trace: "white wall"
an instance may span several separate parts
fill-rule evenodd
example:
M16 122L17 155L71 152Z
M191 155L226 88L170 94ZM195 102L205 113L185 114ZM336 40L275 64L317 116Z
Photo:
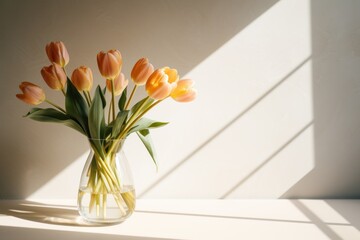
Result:
M180 73L195 80L200 95L194 103L184 104L167 101L148 115L152 118L172 122L169 126L152 132L159 158L159 170L157 174L145 150L135 136L128 139L126 149L134 174L138 196L150 198L212 198L353 197L360 196L359 182L360 150L357 146L360 137L359 64L360 60L359 3L355 1L315 1L277 0L257 1L237 1L104 1L52 1L9 1L0 3L1 31L6 34L0 40L1 53L0 84L2 92L0 104L3 110L1 116L0 167L0 198L76 198L78 182L87 152L87 141L65 127L39 123L21 117L30 108L16 100L17 86L21 81L33 81L45 87L39 73L41 67L48 64L44 50L45 43L54 40L64 40L70 54L69 70L83 64L93 68L98 83L104 83L97 72L95 57L98 51L117 48L122 52L124 59L124 73L128 76L134 61L145 55L158 67L169 65L179 69ZM47 93L55 100L62 101L62 96L47 89Z

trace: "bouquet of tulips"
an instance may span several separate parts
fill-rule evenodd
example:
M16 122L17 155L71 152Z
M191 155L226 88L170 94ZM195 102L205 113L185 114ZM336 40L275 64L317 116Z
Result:
M78 67L72 72L71 79L67 76L65 68L69 61L69 55L65 46L62 42L52 42L46 45L46 53L52 65L42 68L41 74L47 85L52 89L61 92L64 96L64 106L58 105L47 98L42 88L30 82L22 82L19 87L22 93L15 96L29 105L38 105L44 102L50 104L52 108L32 108L26 116L36 121L60 123L72 128L86 136L94 153L93 161L89 173L88 187L93 192L91 196L90 205L99 204L99 188L108 193L122 191L119 176L114 168L113 160L114 152L118 150L125 138L132 133L136 133L139 137L151 156L156 165L156 161L149 129L164 126L165 122L159 122L143 117L147 112L166 99L171 98L179 102L189 102L196 98L196 91L193 87L193 81L189 79L179 80L178 70L167 67L160 68L155 70L147 58L142 58L137 61L131 72L131 76L134 86L128 99L127 94L128 81L121 71L123 60L119 50L102 51L97 54L97 62L99 70L106 82L106 88L98 86L92 95L93 77L92 70L85 66ZM148 96L134 104L131 103L136 89L144 85ZM106 95L110 95L110 101L107 114L105 113L106 101ZM119 199L129 207L133 204L129 199ZM105 196L102 202L106 201ZM89 206L90 211L93 206Z

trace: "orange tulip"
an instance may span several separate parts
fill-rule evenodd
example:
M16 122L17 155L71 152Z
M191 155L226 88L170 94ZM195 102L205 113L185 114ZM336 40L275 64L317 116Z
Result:
M24 93L22 94L17 94L16 97L21 100L28 104L37 105L45 101L45 94L42 88L32 83L28 82L22 82L19 86L20 90Z
M77 89L79 91L90 91L92 87L93 83L93 75L91 69L85 66L81 66L79 67L73 71L71 78L71 80L73 84Z
M69 60L69 55L67 50L63 42L59 41L57 42L50 42L50 43L46 45L46 52L48 57L50 61L51 62L59 64L61 67L65 67L68 64Z
M120 74L122 66L122 58L121 53L117 50L110 50L106 53L102 51L101 52L97 54L97 61L100 73L104 78L112 80L114 79Z
M41 74L43 78L49 87L55 90L62 90L64 87L66 83L67 78L65 73L62 68L58 64L54 63L52 65L45 67L44 66L41 70Z
M131 73L131 77L135 84L138 85L144 85L148 79L150 75L154 72L154 68L147 58L142 58L138 60L134 66Z
M149 96L152 98L159 100L163 99L169 96L172 91L176 86L176 82L178 81L179 77L176 69L171 69L168 67L163 67L165 68L155 70L150 76L147 81L146 84L146 90Z
M192 101L196 98L197 94L196 88L195 90L193 87L194 83L192 80L188 79L182 79L184 80L179 80L176 87L174 89L171 94L171 96L175 101L182 102L188 102Z
M115 96L121 95L123 91L127 86L129 81L126 79L123 73L121 73L113 80L114 82L114 92ZM106 86L107 88L111 93L112 89L112 85L111 81L113 81L108 79L106 81Z

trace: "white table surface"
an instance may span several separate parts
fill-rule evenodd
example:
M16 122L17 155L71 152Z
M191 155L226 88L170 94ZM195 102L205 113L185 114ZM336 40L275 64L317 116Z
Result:
M38 201L20 200L14 201L4 200L0 201L0 240L21 240L34 239L38 240L75 239L85 240L99 239L103 240L118 239L216 239L284 239L288 240L301 239L312 239L316 240L327 239L343 239L360 240L360 200L169 200L154 200L140 199L137 203L136 212L126 221L118 225L102 226L94 226L83 221L78 215L75 200L44 200Z

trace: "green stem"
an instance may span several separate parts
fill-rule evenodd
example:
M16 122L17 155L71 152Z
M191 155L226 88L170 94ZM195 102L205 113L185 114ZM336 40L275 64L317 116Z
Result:
M94 206L97 215L101 215L102 217L106 217L107 200L108 200L107 194L112 194L122 214L125 215L126 213L125 207L133 211L134 206L134 202L133 197L130 200L125 193L125 195L121 194L121 190L120 179L116 171L115 167L111 166L111 162L115 161L115 153L110 154L112 159L103 158L98 152L91 142L90 143L91 147L93 148L94 154L93 162L92 162L88 186L92 187L91 193L92 192L89 204L89 212L91 212Z
M66 94L64 89L65 87L64 85L63 88L61 90L64 96L66 97ZM68 77L64 66L63 68L62 68L64 72L66 77L68 78ZM60 84L61 84L61 83L60 82Z
M89 105L91 105L87 95L85 91L83 91L83 94L89 107L91 106Z
M107 214L106 213L106 209L107 203L106 205L107 199L107 195L105 192L103 195L103 216L105 219Z
M111 169L104 161L104 160L99 159L98 161L101 166L104 170L107 175L109 176L109 180L111 180L112 182L109 181L109 183L113 184L111 183L114 182L113 183L117 184L119 182L116 179L116 178L115 174L111 171Z
M124 137L127 132L128 131L129 131L134 124L150 110L154 107L161 102L167 98L160 100L159 100L151 105L144 111L133 120L124 130L125 131L122 131L116 139L118 139L118 140ZM115 144L112 144L109 149L108 152L112 152L114 150ZM130 122L131 118L130 120L127 122ZM146 102L145 100L144 102ZM141 109L140 107L139 109Z
M132 121L132 119L136 117L137 115L142 109L146 104L150 98L149 96L148 96L139 107L137 111L133 113L129 120L128 119L128 123Z
M112 116L114 121L115 119L115 98L114 85L114 81L112 78L111 82L111 86L112 86L111 90L112 96L112 107L113 105L112 110Z
M111 121L110 117L111 119L111 112L112 106L112 102L110 102L108 114L108 123L109 125Z
M45 103L46 102L58 109L64 113L66 113L66 111L62 108L56 104L47 99L45 99Z
M143 107L147 102L150 98L149 95L143 102L140 106L136 112L134 112L128 121L128 123L132 121L132 119L134 119L138 113L142 110ZM113 151L114 149L113 150L114 146L113 148L114 143L110 144L110 148L109 147L110 151L109 152ZM121 138L118 136L116 137L114 138L118 140ZM109 145L108 143L106 146L107 148Z
M132 121L128 127L127 126L123 132L124 133L125 133L129 130L130 130L131 127L142 117L150 110L158 104L164 100L163 98L162 100L160 100L154 103L148 107L148 108L135 118L136 119Z
M89 91L85 91L88 96L88 98L91 105L92 102L91 95Z
M114 173L112 172L110 166L109 168L105 162L105 160L106 156L103 156L98 153L95 149L96 149L95 146L94 147L92 143L91 146L95 153L94 153L96 161L96 162L104 171L110 178L109 180L111 180L115 183L117 183L117 181Z
M135 84L135 85L127 102L125 106L125 110L127 110L133 97L136 90L138 86Z
M121 200L126 203L124 199L123 199L121 195L117 195L121 192L120 185L118 185L118 181L114 180L112 174L113 174L111 168L109 169L105 162L95 153L95 159L98 171L99 176L100 174L100 179L98 179L98 182L96 188L99 188L99 191L95 190L96 194L95 195L96 208L98 214L100 210L100 203L99 205L100 195L100 188L104 186L105 186L107 193L110 193L115 194L114 197L117 204L121 212L124 214L126 213L122 205L120 200Z

